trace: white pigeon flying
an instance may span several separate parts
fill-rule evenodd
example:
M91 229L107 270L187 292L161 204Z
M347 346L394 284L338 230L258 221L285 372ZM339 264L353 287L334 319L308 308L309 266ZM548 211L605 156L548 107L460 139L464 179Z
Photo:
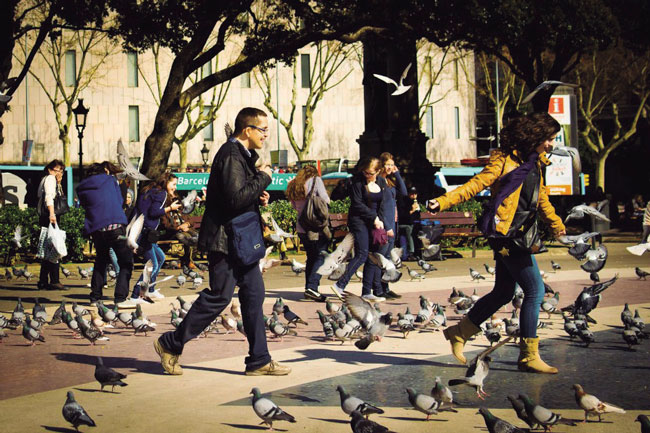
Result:
M270 219L272 224L273 231L274 231L276 235L280 236L283 238L293 238L296 236L293 234L291 234L281 229L280 227L273 217L271 215Z
M333 252L325 257L324 263L320 266L316 272L322 276L329 276L344 260L354 245L354 236L352 233L348 233Z
M373 74L373 76L388 84L394 85L397 89L390 95L395 96L400 95L408 91L412 87L409 85L404 85L403 83L413 63L409 63L403 72L400 78L399 84L394 80L388 77L378 74Z
M520 104L526 104L530 102L539 91L544 90L553 89L561 85L576 88L580 86L572 83L567 83L559 81L553 80L547 80L538 85Z
M23 238L22 233L22 227L21 225L17 225L14 232L14 236L11 240L11 242L14 246L16 249L20 249L22 246L21 242Z
M198 194L196 190L191 190L187 195L186 197L181 200L182 206L182 212L183 214L187 214L191 213L194 209L196 204L196 201Z
M608 222L611 222L609 218L600 212L595 208L585 204L581 204L573 207L570 211L566 219L565 218L565 223L571 219L581 219L585 217L585 215L589 215L601 220Z
M132 218L131 222L128 225L126 230L127 238L127 245L134 250L139 248L137 241L142 231L144 224L144 214L141 214L136 217Z
M117 155L118 163L123 172L118 175L119 179L120 178L128 177L134 180L150 180L149 178L138 171L136 167L134 167L129 158L127 151L120 138L117 144Z

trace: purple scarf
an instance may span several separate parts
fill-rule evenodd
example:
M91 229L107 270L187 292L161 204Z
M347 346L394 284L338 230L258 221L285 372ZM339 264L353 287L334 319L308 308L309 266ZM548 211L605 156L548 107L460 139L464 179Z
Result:
M521 186L532 169L536 167L539 156L538 152L532 152L528 157L527 161L501 178L501 186L498 191L488 203L479 222L479 228L484 235L489 236L496 234L496 228L495 217L497 209L502 203L505 198L509 196Z

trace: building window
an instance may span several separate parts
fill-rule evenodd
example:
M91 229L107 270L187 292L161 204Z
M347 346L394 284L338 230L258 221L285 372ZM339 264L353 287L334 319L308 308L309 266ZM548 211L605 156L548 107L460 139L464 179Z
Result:
M139 142L139 106L129 106L129 141L134 142Z
M454 68L453 72L454 76L454 90L459 90L459 68L458 59L454 59L453 64L453 68Z
M245 73L241 75L241 87L244 88L251 88L251 81L250 72L245 72Z
M127 83L128 87L138 87L138 61L137 52L127 52Z
M301 88L310 88L311 77L310 76L310 54L301 54Z
M201 78L204 78L208 76L212 75L212 68L211 61L208 61L202 66L201 71Z
M426 136L431 139L434 138L434 133L433 114L433 110L432 106L427 106L425 114L425 118Z
M77 84L76 69L76 52L73 50L68 50L65 54L65 80L66 86L74 86Z
M460 139L460 112L459 107L454 107L454 111L455 129L455 137L456 139Z
M209 141L214 141L214 136L213 123L212 121L206 125L203 129L203 136L204 140ZM206 117L210 115L210 112L212 108L211 106L206 106L203 110L203 116Z

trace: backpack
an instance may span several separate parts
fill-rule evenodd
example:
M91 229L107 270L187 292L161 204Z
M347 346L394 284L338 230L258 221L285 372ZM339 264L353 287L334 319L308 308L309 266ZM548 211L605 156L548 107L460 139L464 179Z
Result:
M316 179L315 177L310 192L307 197L305 205L299 216L298 220L301 226L307 231L320 232L328 225L329 217L329 211L327 203L320 197L314 194Z

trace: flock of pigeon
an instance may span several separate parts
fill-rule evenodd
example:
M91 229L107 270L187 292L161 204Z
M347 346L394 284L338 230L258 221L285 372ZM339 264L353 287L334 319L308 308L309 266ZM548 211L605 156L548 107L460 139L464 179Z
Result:
M446 310L451 307L456 315L465 315L480 297L475 289L471 296L453 288L446 307L420 296L418 307L397 313L397 320L393 324L393 312L381 312L378 304L373 304L358 296L345 292L342 304L326 301L326 312L317 309L325 340L351 342L360 350L366 350L372 343L380 341L389 330L400 333L406 339L411 332L431 332L447 326ZM132 329L135 335L154 331L157 327L143 313L139 304L133 313L121 312L100 302L89 310L73 302L70 312L64 301L50 319L37 298L30 316L19 299L10 319L0 315L0 342L6 335L5 330L22 326L22 335L31 345L45 341L43 327L65 323L74 338L85 338L92 346L97 341L109 341L103 330L117 327ZM596 340L588 325L596 321L589 315L597 306L604 290L616 283L618 276L601 283L597 273L606 265L607 249L602 243L600 234L596 232L564 237L559 240L568 247L568 253L582 263L580 267L589 274L594 284L583 289L572 305L559 309L559 294L545 283L547 294L540 309L550 317L554 314L561 315L570 341L577 337L588 346ZM523 300L523 291L518 287L512 300L512 317L501 319L494 317L481 327L490 347L471 361L464 377L449 380L447 387L439 378L429 394L421 393L410 387L404 389L411 407L429 417L443 411L456 412L451 387L464 385L474 388L478 399L485 397L484 385L489 371L490 353L519 336L518 312ZM556 424L573 424L575 420L566 420L522 394L508 397L518 417L531 428L542 427L546 431ZM380 432L388 429L368 419L370 415L384 413L382 409L348 393L339 385L341 408L351 418L352 432ZM411 280L419 281L436 268L425 260L418 260L419 272L402 265L400 249L396 248L388 256L372 253L371 258L382 270L382 280L389 283L400 280L404 266ZM271 338L280 340L287 335L296 336L299 325L308 325L279 297L265 321ZM325 253L325 260L317 272L335 282L345 270L346 261L352 253L354 238L350 233L331 254ZM254 388L251 392L254 412L271 428L274 421L296 422L295 418L285 412ZM629 350L646 338L644 323L637 309L633 315L627 304L621 315L623 325L622 337ZM225 333L238 332L245 338L239 305L234 300L228 313L223 313L205 329L201 336L224 329ZM577 383L574 388L577 405L585 411L585 419L590 415L601 417L605 413L625 411L588 394ZM77 429L80 425L95 426L94 421L75 400L72 392L68 392L63 411L63 417ZM102 360L98 358L95 375L103 390L104 386L125 386L124 375L104 366ZM486 407L479 410L490 432L516 432L524 430L496 417ZM175 328L179 325L192 305L178 295L170 313L170 322ZM176 281L180 288L190 279L195 286L202 283L201 273L185 268ZM6 268L4 279L23 278L28 280L33 276L26 268ZM432 243L422 232L423 250L429 258L438 253L440 246ZM170 276L150 284L151 263L144 266L143 290L174 277ZM573 209L567 219L575 218L594 213L579 206ZM305 265L293 260L291 264L291 271L299 276L305 269ZM259 263L262 272L277 264L266 257ZM469 271L472 281L481 281L486 277L471 267ZM78 267L81 279L91 278L92 270ZM650 274L636 267L635 272L641 280ZM649 421L641 414L637 420L650 429ZM495 269L485 263L485 272L495 275ZM561 269L560 265L551 261L553 272ZM540 320L537 327L544 328L551 324ZM171 261L167 267L178 268L178 263Z

